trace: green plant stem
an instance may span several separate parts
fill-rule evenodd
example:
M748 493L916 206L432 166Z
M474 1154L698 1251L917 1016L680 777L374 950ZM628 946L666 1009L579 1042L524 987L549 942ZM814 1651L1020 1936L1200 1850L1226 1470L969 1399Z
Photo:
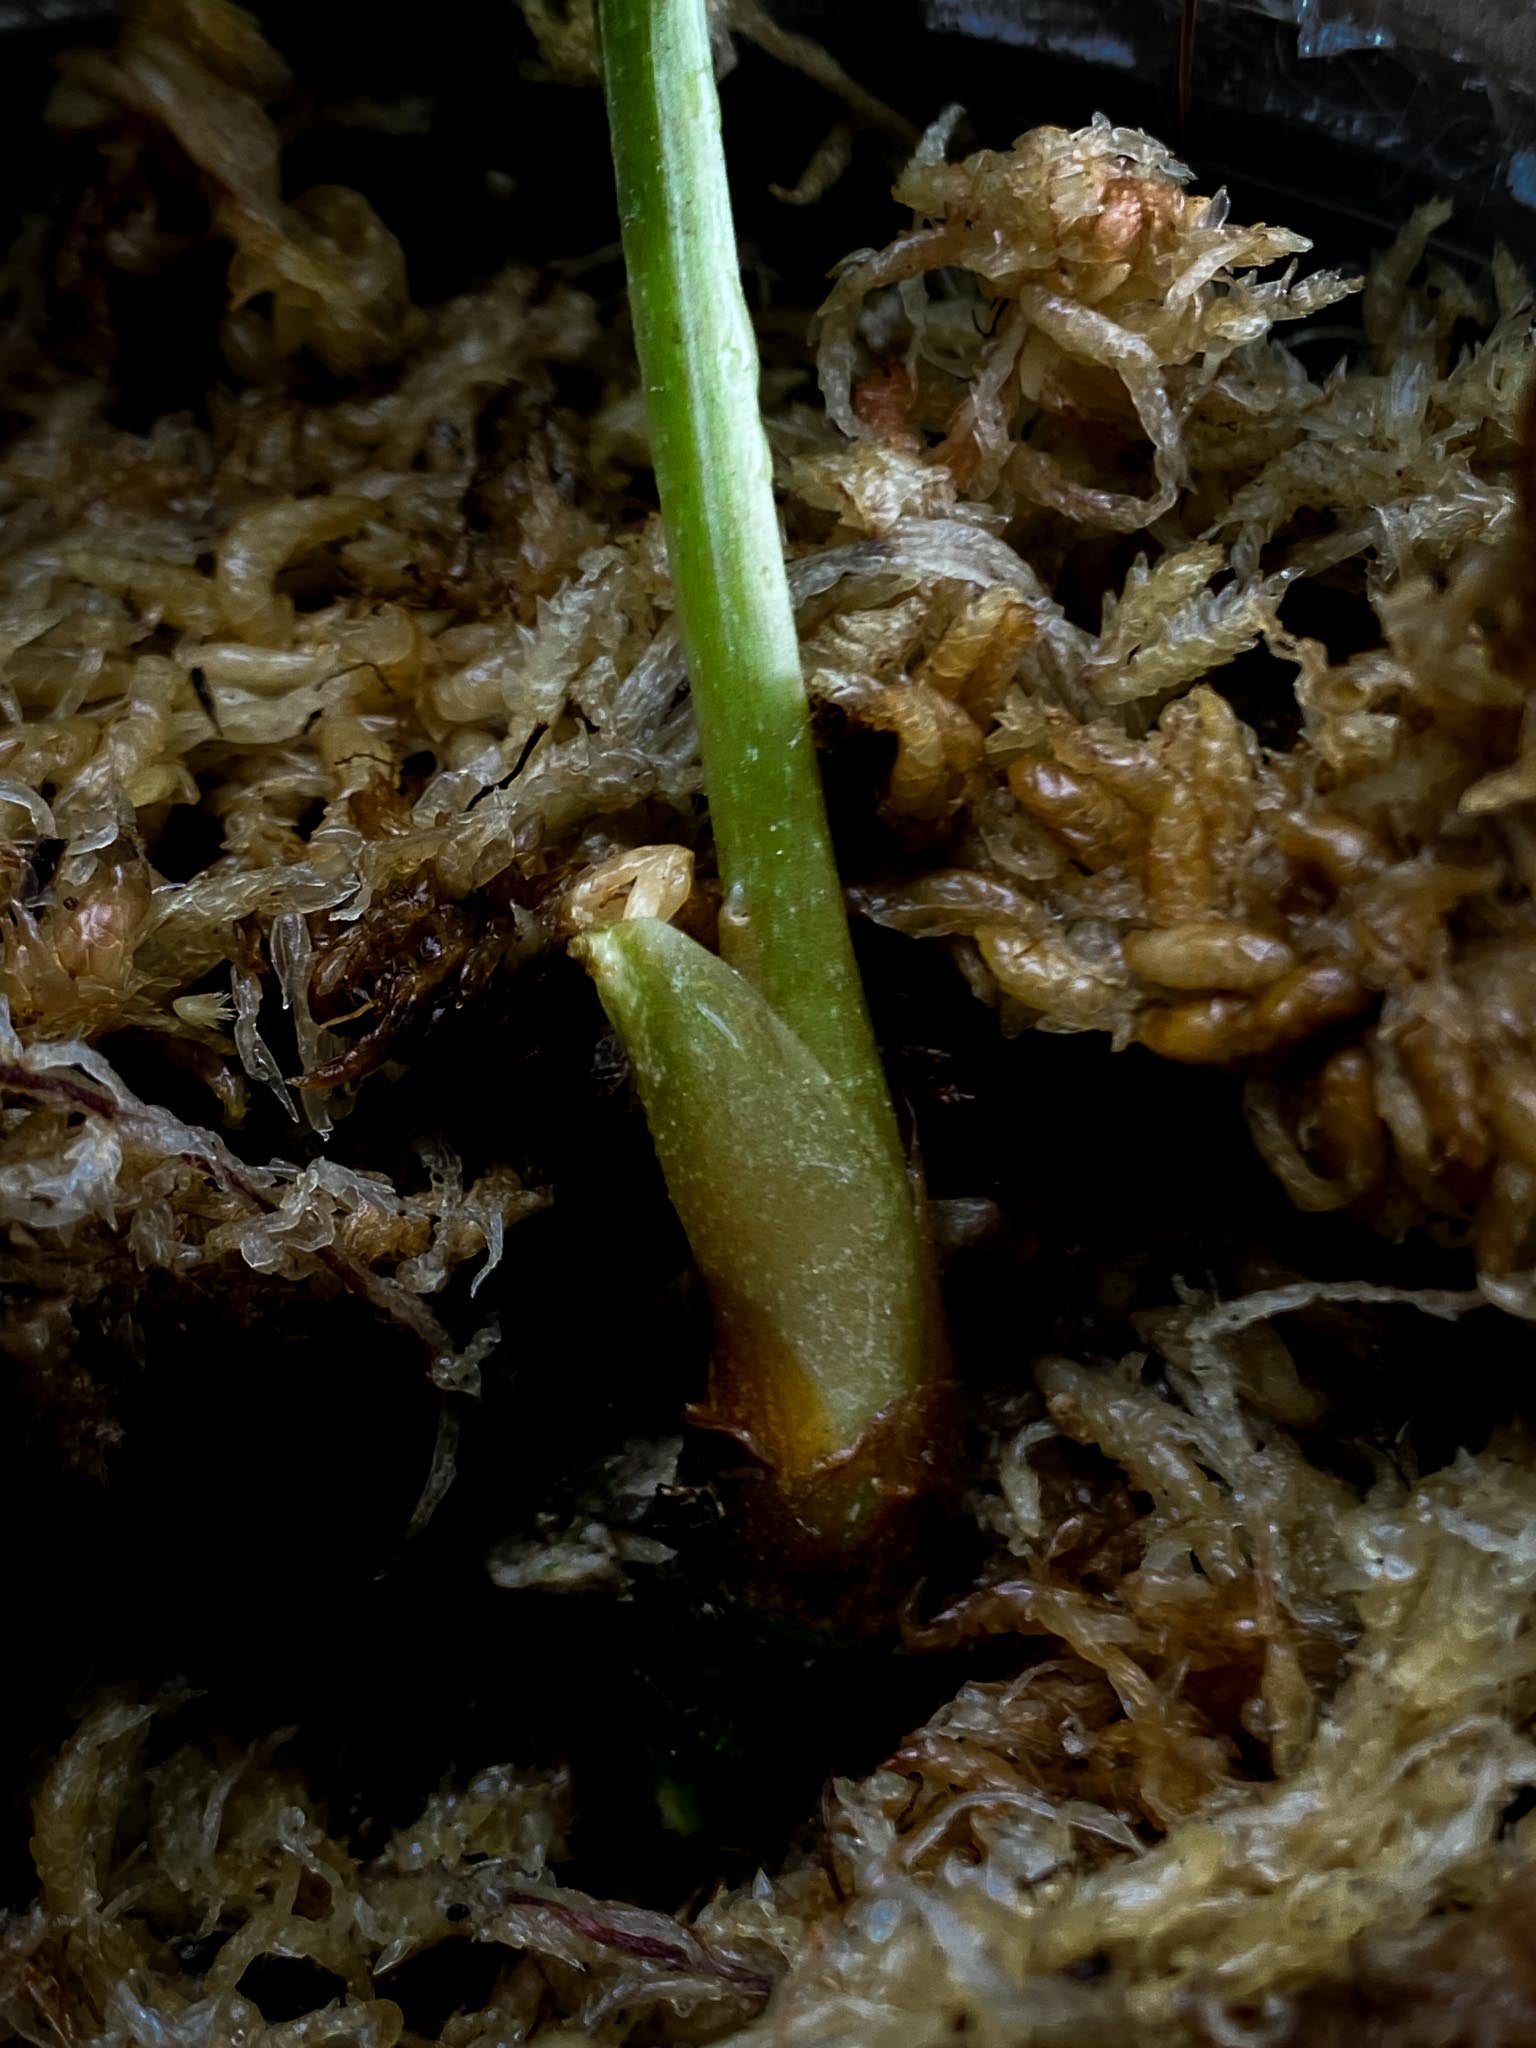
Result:
M652 450L727 909L722 948L839 1085L853 1094L893 1147L897 1133L850 943L816 764L758 398L758 356L740 281L704 0L599 0L599 27L632 313L651 429Z
M871 1482L887 1494L915 1490L923 1470L897 1417L924 1377L934 1349L930 1277L915 1252L912 1192L905 1175L891 1173L861 1111L741 974L671 925L643 918L615 923L586 940L587 965L626 1047L668 1189L710 1293L716 1323L709 1419L745 1442L796 1492L879 1429L868 1467L852 1473L854 1495ZM859 1521L856 1502L834 1488L822 1526L850 1533Z
M704 0L599 0L598 16L631 303L656 475L725 899L720 959L670 927L639 919L591 936L584 950L604 1004L624 1040L670 1192L710 1291L716 1325L708 1420L752 1446L769 1474L764 1552L853 1557L891 1518L890 1509L932 1483L931 1422L941 1347L928 1249L857 972L821 792L759 402L757 350L740 283Z

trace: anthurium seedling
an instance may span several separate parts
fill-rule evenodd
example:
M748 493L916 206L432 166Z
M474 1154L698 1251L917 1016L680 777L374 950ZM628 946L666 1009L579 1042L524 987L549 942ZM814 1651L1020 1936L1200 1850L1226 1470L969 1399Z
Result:
M711 1296L717 1332L708 1419L738 1435L759 1457L783 1527L816 1552L861 1544L888 1521L882 1510L923 1483L939 1358L930 1257L855 961L824 808L758 399L758 353L740 282L704 0L599 0L600 39L632 313L660 502L724 896L720 957L659 920L621 921L585 941L586 958L607 1013L625 1044L668 1188Z

